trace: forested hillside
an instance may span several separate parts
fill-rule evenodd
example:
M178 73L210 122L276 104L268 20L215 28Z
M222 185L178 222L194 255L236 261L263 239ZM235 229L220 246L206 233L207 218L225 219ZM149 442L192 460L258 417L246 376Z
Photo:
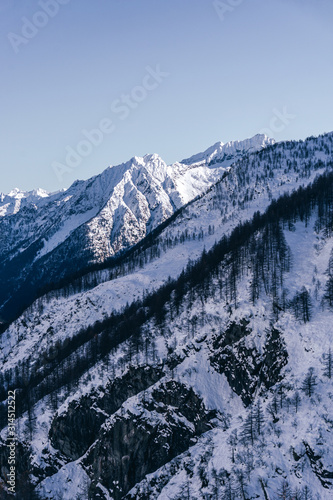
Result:
M8 390L16 390L19 443L18 487L20 498L63 499L81 498L120 499L271 499L330 499L333 491L332 418L333 220L332 133L316 138L273 145L235 161L213 186L177 211L135 245L115 259L86 268L56 282L51 278L47 289L1 334L1 428L0 455L1 477L5 489L7 397Z

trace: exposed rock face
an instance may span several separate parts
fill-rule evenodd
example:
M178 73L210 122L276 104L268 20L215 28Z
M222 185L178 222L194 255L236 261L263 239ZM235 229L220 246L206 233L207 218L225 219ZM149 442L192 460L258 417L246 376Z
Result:
M65 413L54 418L50 431L51 443L70 459L75 460L82 456L91 447L87 454L83 459L83 463L92 479L90 498L104 498L99 483L112 491L115 499L119 499L147 474L157 469L185 450L196 442L196 437L212 427L210 421L216 413L207 411L201 399L191 388L173 380L168 381L154 388L147 393L143 392L164 376L161 367L147 367L130 368L123 377L116 379L107 386L103 394L94 393L71 403ZM140 393L139 397L132 405L127 403L122 406L125 401Z
M178 413L182 415L188 420L194 424L196 433L200 434L207 431L210 427L207 423L205 407L200 397L196 394L192 388L186 389L184 392L184 385L171 380L164 385L154 390L152 394L154 401L167 408L167 406L173 407L178 409ZM209 413L210 417L214 417L212 413Z
M315 475L317 476L324 488L328 488L332 487L333 483L333 471L328 471L323 464L321 459L321 455L317 455L309 445L308 443L304 442L305 452L310 462L311 468Z
M236 343L247 335L251 334L251 329L247 327L249 326L249 321L245 319L242 319L239 324L235 323L231 323L224 333L214 341L213 346L214 349L223 348L230 346Z
M99 402L99 407L110 415L116 412L127 399L147 389L161 379L164 373L161 367L145 366L136 368L131 366L124 376L116 379L106 387L105 393Z
M263 383L267 389L268 389L277 383L281 380L281 369L288 363L288 352L280 331L274 328L267 334L265 347L263 355L261 370L259 376L259 381Z
M82 456L96 439L101 426L108 417L118 410L123 403L129 398L137 394L146 389L158 381L163 375L162 369L149 366L143 367L130 367L124 376L116 379L107 385L102 395L95 392L91 395L82 397L79 401L75 401L70 404L68 410L63 414L55 417L50 428L50 438L53 447L59 450L68 457L75 460Z
M232 389L242 398L243 402L247 405L251 403L255 390L262 384L268 389L279 381L281 369L285 366L287 362L288 354L283 340L279 331L274 329L267 334L262 354L261 355L254 345L249 347L246 342L246 337L250 335L251 331L248 327L249 322L243 319L239 324L233 323L229 326L223 334L218 336L213 342L211 347L212 353L210 360L214 368L221 373L225 374Z
M70 404L68 410L65 414L55 417L52 423L49 434L51 441L53 447L59 450L70 459L75 460L84 454L85 452L94 441L101 426L108 416L97 408L92 396L86 396Z
M174 381L169 381L151 392L147 401L143 400L127 408L123 408L110 418L102 427L97 441L89 451L83 462L93 480L91 491L91 499L95 496L97 482L109 489L116 500L122 498L135 484L143 479L145 475L156 470L196 442L196 437L212 427L210 420L215 414L207 410L201 400L195 393L193 389Z

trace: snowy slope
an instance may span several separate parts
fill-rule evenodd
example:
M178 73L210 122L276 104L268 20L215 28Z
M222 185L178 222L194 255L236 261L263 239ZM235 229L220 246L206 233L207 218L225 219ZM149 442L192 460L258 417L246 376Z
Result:
M216 418L212 420L213 428L198 436L188 449L157 470L150 473L128 493L128 498L145 499L167 499L191 498L204 499L208 495L222 499L229 489L233 499L243 498L240 492L243 486L247 498L278 499L282 488L289 488L291 500L297 491L301 498L331 499L332 490L329 485L333 467L331 427L332 381L323 374L323 355L328 352L333 339L331 331L332 313L322 302L327 275L326 271L333 248L333 239L316 229L317 214L313 213L310 221L299 223L284 232L294 262L284 284L291 294L302 286L309 288L313 306L311 321L305 324L296 320L290 311L283 312L277 320L272 320L271 299L264 294L255 306L249 303L249 279L245 276L239 287L239 306L231 312L226 306L225 299L221 298L217 281L202 304L201 294L195 294L190 303L184 303L179 314L172 319L167 317L167 330L162 334L153 322L145 326L156 343L155 359L167 359L169 346L180 357L178 366L142 393L127 400L118 412L107 419L97 439L105 439L114 424L124 418L128 427L133 419L141 425L165 426L162 402L159 408L162 416L146 408L153 404L156 390L160 390L168 380L174 380L193 388L207 410L217 410ZM261 388L254 396L254 408L260 401L263 418L261 432L252 443L242 434L252 407L245 408L241 398L232 390L225 375L219 373L211 360L213 342L217 335L234 323L239 324L246 319L249 333L234 346L234 353L242 345L252 352L263 353L272 327L280 331L288 354L288 362L281 370L283 386L283 401L280 407L279 383L265 391ZM72 461L63 457L59 471L41 481L38 487L41 498L55 499L59 495L66 498L80 493L81 498L88 498L88 489L91 485L90 452L78 460ZM69 401L78 401L81 394L90 394L94 387L98 394L102 394L110 374L99 363L78 383L76 391L68 399L63 392L58 415L68 415ZM47 429L51 426L52 413L48 409L50 404L46 397L35 409L37 415L41 412L47 416L34 430L33 446L36 463L40 464L57 452L48 445ZM128 343L115 351L109 361L115 369L114 376L123 377ZM309 367L314 367L317 383L313 396L309 397L301 389ZM99 491L104 492L102 498L115 498L101 478ZM145 365L145 354L143 350L135 359L134 366ZM201 318L194 333L188 326L190 319L196 317ZM28 420L25 416L20 425L23 438ZM294 402L296 391L301 397L296 411ZM191 431L192 425L188 419L181 422ZM252 361L252 354L247 362L251 365Z
M332 342L332 312L327 299L329 269L333 269L333 243L330 211L314 204L302 221L295 216L281 223L278 237L264 225L253 234L249 246L239 243L235 280L232 252L221 258L217 271L206 272L202 282L188 291L179 303L176 288L164 306L164 319L149 317L141 326L142 339L129 336L99 357L94 352L104 345L93 325L108 318L112 312L120 314L117 326L125 320L120 313L127 304L166 284L168 277L177 278L190 260L196 259L258 210L264 212L273 200L302 186L309 186L319 174L332 171L333 133L301 142L280 143L242 157L224 172L223 178L210 187L208 170L214 158L204 159L204 172L178 164L179 177L174 176L173 183L178 184L177 197L168 183L168 167L156 156L134 159L129 169L122 173L109 206L109 213L124 200L142 215L141 198L135 198L132 186L138 186L151 205L176 206L192 198L195 177L206 179L208 191L190 203L154 237L145 250L140 250L114 268L91 272L83 278L81 292L69 287L41 298L9 327L0 338L1 380L8 381L10 371L24 374L19 397L22 401L29 383L26 373L39 374L53 370L47 384L30 390L32 408L19 418L19 441L31 443L32 449L21 452L30 464L31 482L42 499L70 498L157 499L177 500L181 498L206 499L330 499L333 491L332 380L327 375L327 358ZM104 236L109 229L99 216L102 211L86 223L94 233L92 239L102 256ZM295 298L304 289L310 305L309 319L304 321L298 309L304 307ZM256 262L265 270L256 300L252 298ZM66 351L81 328L89 332L88 343ZM46 388L55 386L73 363L72 379L49 395ZM315 378L312 395L307 394L304 383L312 367ZM58 240L49 239L50 249L70 234L65 224ZM81 374L81 362L94 356L96 360ZM193 181L190 192L182 182L187 174ZM249 436L249 419L253 415L253 436ZM275 292L269 282L273 278L279 283ZM287 250L284 255L279 247L281 240ZM153 189L146 183L148 170ZM138 320L147 307L138 310ZM7 437L5 427L0 436Z
M150 260L141 268L139 267L109 282L107 272L96 278L99 285L91 289L64 299L50 299L34 303L32 311L22 316L9 327L2 337L2 351L0 358L4 364L9 355L8 361L33 354L37 357L49 341L48 330L52 327L53 341L73 336L78 325L86 327L104 318L113 310L119 310L134 299L141 297L143 292L157 288L163 284L169 276L176 278L190 259L198 258L203 249L209 250L222 236L229 233L240 222L251 218L257 210L264 211L272 198L277 198L286 192L290 192L298 186L310 184L318 174L329 168L331 153L324 155L322 150L327 143L332 149L332 135L315 141L311 139L305 143L294 143L293 149L286 143L277 144L272 150L251 155L237 164L222 181L218 183L206 194L186 207L173 222L166 227L159 237L160 258ZM313 167L309 173L307 167L310 155ZM185 234L188 235L181 244L180 237ZM173 242L172 246L164 245L169 239Z
M313 302L312 317L309 323L298 322L290 312L282 313L278 321L272 321L270 300L263 297L255 307L248 302L249 291L246 279L239 290L240 306L230 314L221 307L220 296L216 292L205 304L205 320L200 329L198 352L187 357L177 369L176 379L189 382L202 397L208 407L217 408L223 416L215 429L199 438L197 443L184 454L152 474L133 489L128 498L145 498L145 495L152 499L176 499L189 494L189 498L205 498L206 494L218 498L243 498L242 484L245 492L245 498L279 499L309 498L328 500L332 497L333 477L332 434L333 382L325 374L324 360L333 342L332 328L332 311L323 306L322 301L327 276L326 272L333 247L333 240L315 229L316 216L307 224L299 222L291 231L286 230L285 235L290 247L294 263L287 277L286 286L292 296L294 290L302 286L308 287ZM273 326L282 332L288 355L288 363L283 369L283 381L268 391L260 391L256 394L253 405L260 403L263 414L262 430L252 444L243 434L246 420L249 416L250 408L244 409L238 397L231 393L224 375L218 376L207 359L211 354L201 340L204 336L207 342L227 325L244 319L248 320L251 333L246 338L246 345L252 350L263 352L267 333ZM183 326L187 317L198 313L201 307L199 298L196 303L170 326L181 345L188 344ZM313 395L309 397L302 389L310 367L315 371L316 383ZM294 406L296 392L299 397L298 407ZM278 390L283 386L283 401Z

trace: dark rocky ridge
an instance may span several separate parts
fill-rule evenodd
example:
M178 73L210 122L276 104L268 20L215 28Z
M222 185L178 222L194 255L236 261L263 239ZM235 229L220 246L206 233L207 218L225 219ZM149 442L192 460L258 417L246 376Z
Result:
M130 367L128 371L121 377L116 379L108 384L103 391L103 395L97 395L96 391L89 395L83 396L80 400L70 403L68 410L63 414L59 416L56 415L52 423L49 434L52 446L60 451L70 459L75 460L82 456L96 439L101 426L107 418L118 410L127 399L145 390L156 382L163 376L163 370L159 367L144 366L142 367Z
M245 405L249 405L252 401L256 389L262 385L267 389L271 387L281 380L281 370L287 363L288 355L284 341L280 332L276 328L266 333L266 341L264 351L261 355L254 346L250 348L246 346L245 338L251 334L251 330L248 328L249 322L243 318L239 324L235 323L230 324L225 331L214 339L211 348L212 355L210 357L211 365L219 372L225 374L231 387L242 399Z
M54 418L49 432L51 444L63 454L68 461L76 460L87 452L82 461L92 480L90 491L91 498L103 498L101 490L99 493L98 482L114 491L115 499L122 498L135 484L143 479L147 473L152 472L172 459L196 442L196 437L212 428L211 420L216 416L216 412L208 411L200 398L193 389L173 380L155 385L164 375L163 369L159 366L132 367L121 377L115 379L99 392L95 391L70 404L66 412ZM123 404L130 398L138 394L138 402L134 403L135 411L127 409ZM149 393L145 393L150 386L154 386Z
M156 470L184 451L190 446L195 443L198 436L212 428L211 419L215 417L216 413L207 410L201 400L192 389L174 380L170 380L152 391L151 395L146 400L141 398L140 403L135 405L135 409L123 409L115 414L102 426L97 440L83 459L84 466L93 480L90 489L90 498L104 498L98 496L98 482L111 491L114 499L119 500L137 483L141 481L146 475Z

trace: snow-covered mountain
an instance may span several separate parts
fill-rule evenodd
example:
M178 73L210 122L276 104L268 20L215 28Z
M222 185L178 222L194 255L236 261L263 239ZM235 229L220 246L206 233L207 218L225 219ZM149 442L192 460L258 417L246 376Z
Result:
M168 218L177 210L213 185L240 155L249 150L259 150L273 142L264 136L256 136L231 147L227 157L223 156L214 165L178 163L168 165L156 154L133 158L126 163L106 169L103 173L85 181L77 181L68 190L48 195L41 191L26 194L16 191L3 198L3 209L7 209L7 215L0 219L0 231L3 236L0 245L0 278L4 285L0 294L0 316L10 320L19 312L17 300L11 301L13 291L21 293L21 301L27 306L30 299L49 283L62 279L92 264L101 263L120 252L136 244Z
M22 191L16 188L7 194L0 193L0 217L16 214L19 210L25 206L32 205L41 200L48 197L49 193L42 189L38 189L31 191Z
M270 145L275 144L275 140L263 134L258 134L252 138L242 141L233 141L226 143L218 142L203 152L194 155L187 159L182 160L182 163L187 165L199 163L203 163L209 165L214 165L215 163L228 161L233 162L246 154L258 151Z
M331 499L333 490L332 392L333 236L333 133L303 141L272 144L245 154L226 166L212 163L214 150L188 166L183 161L172 168L173 187L167 181L169 168L156 156L134 159L117 170L109 169L101 175L120 174L109 199L111 213L116 199L133 201L137 189L160 207L172 206L169 217L162 212L150 226L139 199L133 206L142 210L135 220L144 219L147 230L114 259L94 268L78 267L79 273L41 296L12 323L0 337L1 436L0 443L0 482L6 499L6 447L7 389L17 388L18 476L17 486L28 498L51 499L207 499ZM90 207L98 205L100 191L107 186L99 176L85 183L77 183L69 189L81 190L76 203L88 208L89 197L96 193ZM95 224L91 240L98 248L109 228L107 222ZM63 244L63 265L71 261L75 246L66 246L69 235ZM203 189L188 194L184 174L194 186L195 173ZM31 253L37 261L45 262L50 277L56 261ZM69 219L63 199L61 194L50 200ZM126 199L126 183L135 186ZM9 225L19 214L3 218ZM101 210L83 225L100 218ZM133 222L123 220L122 227L130 228ZM209 177L208 170L218 177L216 182ZM150 181L143 189L142 176ZM79 253L82 238L75 243ZM50 255L58 248L50 246Z

